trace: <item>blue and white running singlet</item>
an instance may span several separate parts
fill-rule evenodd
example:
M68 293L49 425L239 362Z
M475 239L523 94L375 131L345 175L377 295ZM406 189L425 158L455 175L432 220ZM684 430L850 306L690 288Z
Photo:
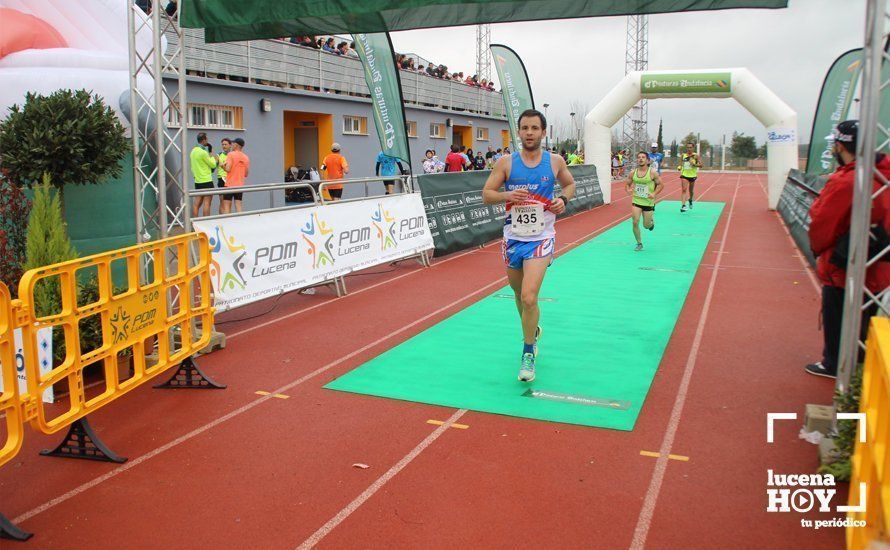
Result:
M525 189L529 191L529 199L521 204L507 204L507 214L504 227L504 239L511 241L531 242L554 238L556 215L549 210L554 194L555 177L552 170L550 152L543 151L540 163L532 168L527 167L523 162L519 152L511 153L511 170L509 179L504 183L505 190L509 192L518 189Z

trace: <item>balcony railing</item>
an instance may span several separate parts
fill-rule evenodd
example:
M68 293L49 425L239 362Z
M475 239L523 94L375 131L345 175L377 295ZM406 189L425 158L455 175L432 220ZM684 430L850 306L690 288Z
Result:
M262 40L211 44L205 43L202 29L184 29L186 69L189 74L296 89L364 97L370 97L360 62L357 58L341 56L279 40ZM475 88L459 82L438 79L414 72L399 71L405 103L504 118L505 114L501 93ZM175 33L167 32L168 47L175 47L178 39Z

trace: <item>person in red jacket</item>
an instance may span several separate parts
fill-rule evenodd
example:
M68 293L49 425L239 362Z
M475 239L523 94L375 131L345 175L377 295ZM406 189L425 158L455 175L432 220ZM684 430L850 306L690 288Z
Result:
M822 312L824 345L822 361L805 366L806 372L814 375L835 378L837 373L844 300L844 290L850 231L855 172L855 154L859 123L855 120L848 120L839 124L833 134L833 151L839 167L829 178L824 188L811 207L809 233L810 245L817 260L817 272L822 284ZM887 235L890 230L890 192L884 192L873 200L870 220L872 237L869 248L869 258L888 245ZM866 272L865 287L875 295L890 286L890 257L871 265ZM876 159L876 169L886 178L890 178L890 156L879 154ZM875 307L863 312L862 327L862 338L866 336L869 318L875 313ZM877 191L884 184L875 176L872 191Z

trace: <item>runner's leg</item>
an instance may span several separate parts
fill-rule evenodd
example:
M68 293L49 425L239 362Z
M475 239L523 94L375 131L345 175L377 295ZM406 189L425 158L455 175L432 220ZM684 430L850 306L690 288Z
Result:
M642 210L635 205L632 205L632 221L633 233L637 243L640 244L642 243L641 234L639 226L639 222L642 212Z
M523 275L521 293L521 302L523 307L522 318L524 344L534 344L536 331L540 317L540 312L538 304L538 295L547 269L552 259L548 256L543 258L525 259L523 266Z
M642 212L643 222L643 228L650 229L654 224L654 211L646 211ZM636 230L639 231L639 229Z

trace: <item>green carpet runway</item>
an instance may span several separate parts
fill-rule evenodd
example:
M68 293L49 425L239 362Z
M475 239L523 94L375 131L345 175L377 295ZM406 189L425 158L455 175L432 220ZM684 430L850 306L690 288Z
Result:
M549 267L540 296L541 324L545 332L539 343L536 378L531 384L517 381L522 344L519 320L510 287L503 288L324 386L330 389L528 418L632 431L681 310L695 274L723 208L723 203L696 202L693 210L680 214L677 200L658 203L654 232L643 230L644 251L635 253L630 219L560 257Z

